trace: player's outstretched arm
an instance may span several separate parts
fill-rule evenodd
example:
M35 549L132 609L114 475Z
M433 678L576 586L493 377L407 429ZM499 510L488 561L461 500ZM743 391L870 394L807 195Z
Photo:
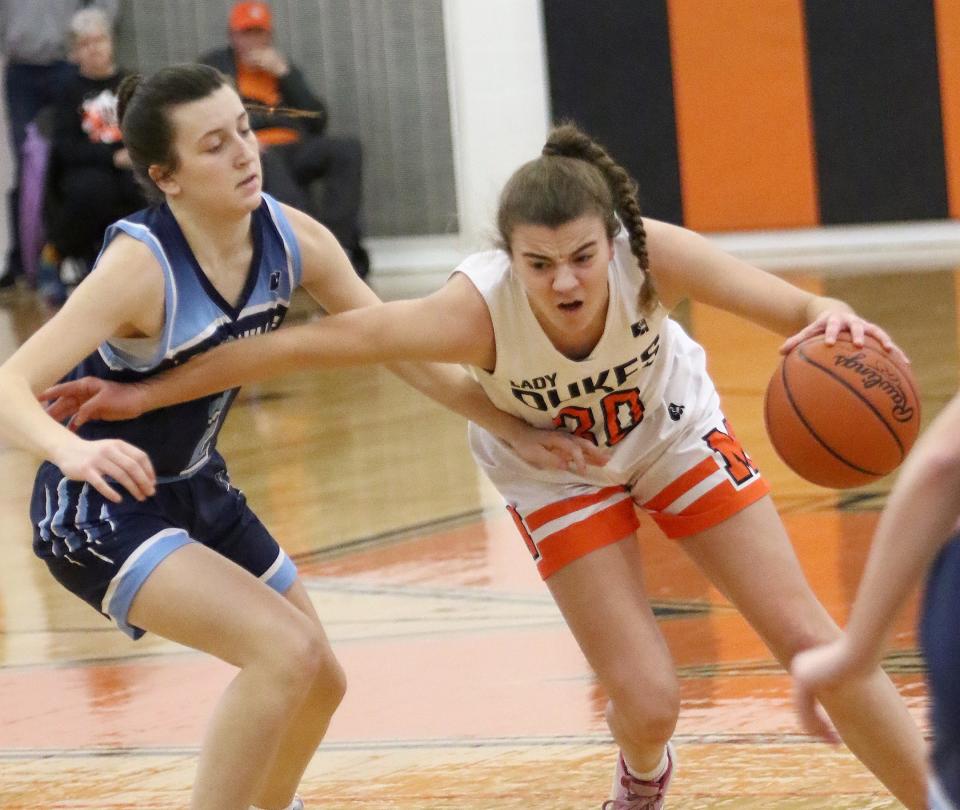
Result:
M845 632L837 641L804 652L795 657L791 669L795 679L795 699L800 718L809 731L823 735L823 729L813 714L816 691L833 687L871 671L879 662L890 626L909 595L918 584L934 558L955 530L960 513L960 395L957 395L927 429L909 456L880 519L865 569Z
M671 224L645 219L651 270L659 294L665 306L671 308L685 298L711 305L740 316L787 337L780 350L785 353L808 337L822 334L828 344L834 343L841 334L848 333L855 345L862 345L865 334L876 338L887 351L894 353L904 362L910 362L902 351L881 328L858 315L848 304L838 299L815 295L723 251L704 236Z
M304 370L364 365L404 360L459 362L441 339L431 339L424 324L430 322L429 307L422 306L420 301L398 301L363 308L325 317L317 321L223 344L196 356L182 365L134 384L119 384L87 378L51 386L40 393L39 398L52 403L51 412L63 418L80 402L74 420L75 426L94 419L130 418L144 412L241 386Z
M149 410L295 371L384 362L411 385L457 413L481 425L508 443L530 463L542 468L572 467L582 471L587 464L602 465L607 457L586 440L562 433L538 430L494 407L475 381L453 364L466 363L491 369L495 364L495 343L486 305L474 287L459 274L437 292L424 298L383 304L355 275L340 247L326 229L300 212L286 211L298 233L303 261L303 287L332 315L319 321L221 345L194 358L182 366L136 384L120 384L89 378L53 386L40 395L56 419L72 418L73 428L95 419L129 419Z

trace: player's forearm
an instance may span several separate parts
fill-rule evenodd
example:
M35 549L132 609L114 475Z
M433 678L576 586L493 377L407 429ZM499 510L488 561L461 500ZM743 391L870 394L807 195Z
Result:
M248 384L262 381L318 363L307 363L305 357L307 345L297 327L263 335L231 341L198 355L182 365L151 378L139 384L144 401L144 410L150 410L198 398Z
M23 377L0 368L0 389L3 393L4 407L0 415L0 434L12 444L45 459L54 460L65 443L79 441L77 436L49 417L38 402L34 391Z
M306 324L284 328L270 333L228 342L201 354L179 367L159 375L142 384L147 409L153 409L298 371L370 364L394 360L403 350L398 339L392 339L385 329L377 329L382 321L364 310L353 310Z
M929 429L910 455L880 520L860 587L847 627L852 647L859 659L879 657L887 631L899 610L923 577L933 559L954 531L960 511L960 444L956 437L960 407L960 401L955 400Z
M525 424L515 417L502 411L492 404L480 385L457 366L429 363L392 363L387 367L409 384L446 408L477 424L508 443L517 429Z

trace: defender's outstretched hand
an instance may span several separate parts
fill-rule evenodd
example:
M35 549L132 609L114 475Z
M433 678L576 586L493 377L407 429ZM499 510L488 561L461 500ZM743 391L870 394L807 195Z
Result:
M801 652L793 658L790 669L794 679L793 694L795 708L801 724L806 731L830 743L840 743L838 734L827 718L817 699L817 692L824 689L830 689L859 676L858 668L848 650L846 637Z
M147 410L147 402L142 387L136 383L118 383L94 377L85 377L54 385L39 394L37 399L47 403L47 414L59 422L69 419L68 427L74 431L86 422L98 420L113 421L136 418Z

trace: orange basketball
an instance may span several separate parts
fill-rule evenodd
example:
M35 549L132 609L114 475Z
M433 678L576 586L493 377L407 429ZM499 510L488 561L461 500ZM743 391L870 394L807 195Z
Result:
M917 386L910 367L886 352L878 341L869 336L860 349L843 336L832 346L827 346L821 335L803 341L782 359L767 388L764 413L767 430L775 450L795 473L818 485L835 488L849 488L872 482L893 471L904 459L919 433L920 405Z

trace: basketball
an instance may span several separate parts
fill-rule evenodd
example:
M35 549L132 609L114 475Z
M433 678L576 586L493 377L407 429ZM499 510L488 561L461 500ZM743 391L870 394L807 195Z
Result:
M863 347L857 347L842 335L832 347L825 344L822 334L804 341L783 357L768 386L765 399L764 414L767 431L776 452L791 469L806 480L822 486L843 489L871 483L892 471L903 461L918 436L920 422L920 405L917 386L909 366L885 351L879 341L867 336Z

